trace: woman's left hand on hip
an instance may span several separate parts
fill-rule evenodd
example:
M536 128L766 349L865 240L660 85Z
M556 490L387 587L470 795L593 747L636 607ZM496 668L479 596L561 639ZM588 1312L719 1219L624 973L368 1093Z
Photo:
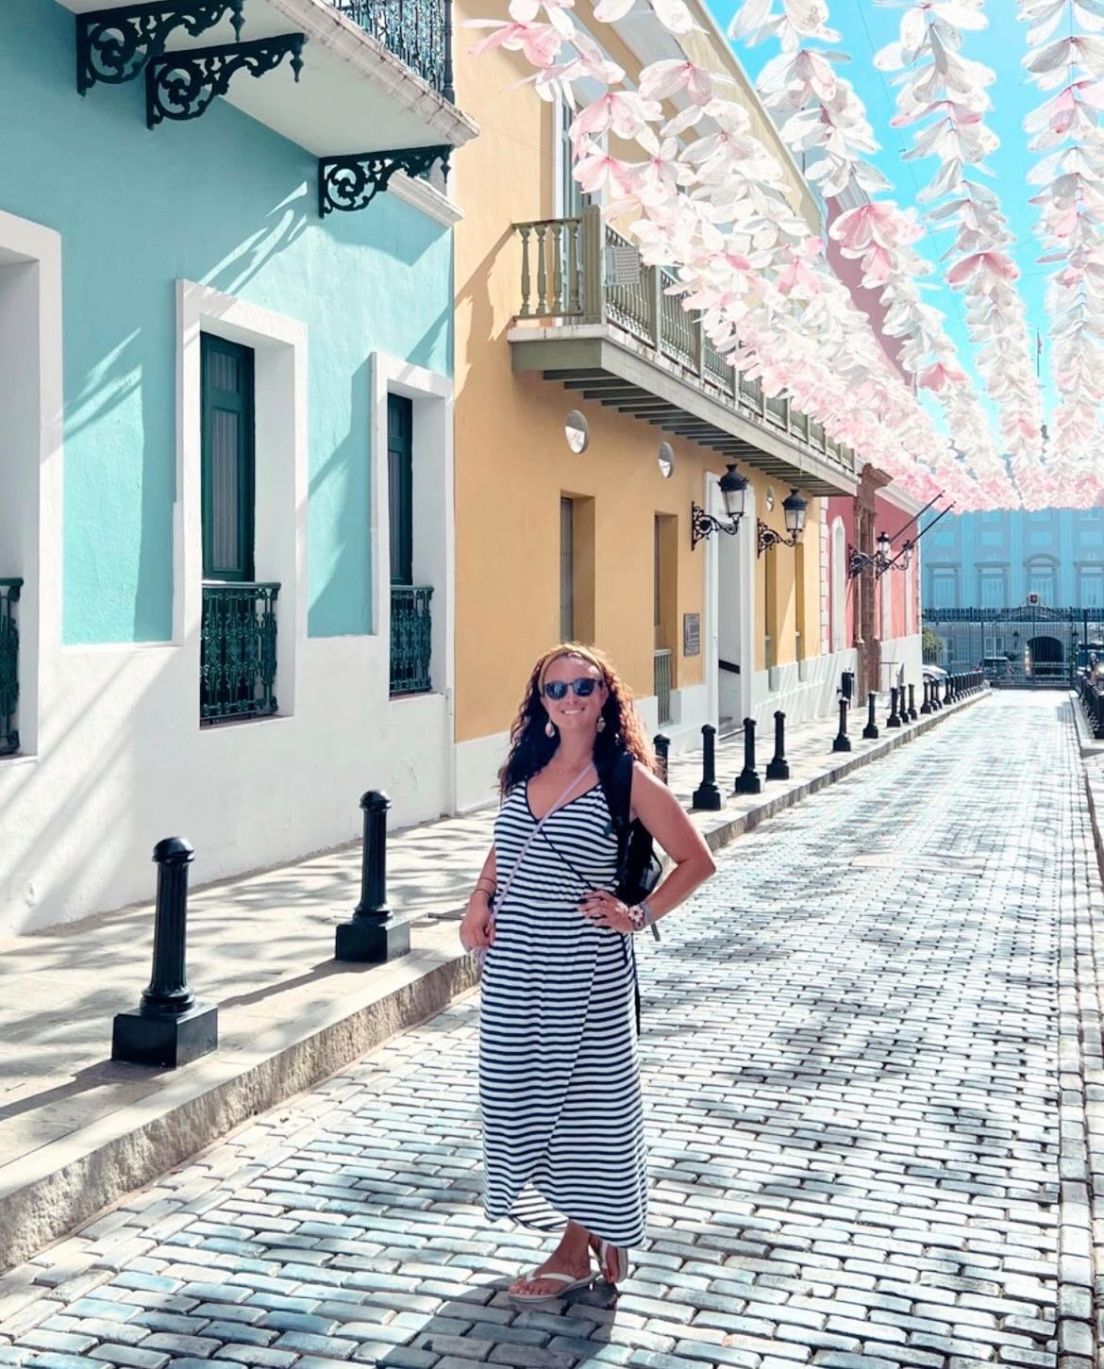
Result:
M583 896L578 907L586 918L596 925L606 927L624 934L631 934L636 930L629 915L628 907L612 893L607 891L594 891Z

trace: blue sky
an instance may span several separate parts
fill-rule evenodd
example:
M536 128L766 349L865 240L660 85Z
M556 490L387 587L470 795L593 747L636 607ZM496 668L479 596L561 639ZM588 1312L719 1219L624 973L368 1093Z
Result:
M1033 188L1026 183L1026 173L1037 157L1028 151L1022 125L1024 116L1040 103L1044 95L1027 80L1021 62L1026 50L1026 27L1016 20L1013 0L1000 0L989 8L990 29L967 35L963 54L995 69L998 78L989 91L995 107L986 120L1002 144L989 163L996 176L987 182L997 192L1016 241L1014 253L1022 274L1019 287L1026 311L1033 346L1036 328L1043 336L1042 376L1045 414L1052 409L1053 393L1048 381L1047 318L1045 296L1047 268L1037 264L1043 248L1034 234L1036 208L1028 203ZM830 0L831 26L843 34L842 48L853 59L843 70L863 102L882 150L872 159L894 186L892 197L903 205L914 205L916 192L930 180L937 166L933 159L916 162L903 161L900 154L909 147L911 129L893 130L889 121L896 112L895 91L887 77L874 68L873 54L897 36L901 10L881 6L873 0ZM919 248L940 269L927 298L942 310L961 359L984 400L984 388L973 365L973 349L966 332L960 296L943 284L939 258L953 240L948 232L930 235ZM778 49L777 42L770 40L750 49L737 42L735 52L753 79ZM712 0L713 13L724 30L737 7L735 0Z

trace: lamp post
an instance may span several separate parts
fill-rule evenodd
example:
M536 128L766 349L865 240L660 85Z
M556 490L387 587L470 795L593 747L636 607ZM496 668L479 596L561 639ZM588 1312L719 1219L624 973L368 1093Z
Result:
M737 470L735 464L728 464L725 475L718 480L728 522L723 521L708 513L694 501L691 506L691 545L693 550L698 542L719 531L734 536L746 511L746 496L749 482Z
M759 519L757 527L757 554L762 555L764 551L779 545L795 547L802 538L806 526L807 510L807 501L796 488L792 488L788 497L782 501L782 506L785 526L788 537L769 527Z

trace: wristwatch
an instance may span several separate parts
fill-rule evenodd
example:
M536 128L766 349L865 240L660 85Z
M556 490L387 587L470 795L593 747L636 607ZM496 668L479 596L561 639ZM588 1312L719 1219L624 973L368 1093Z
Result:
M629 918L632 923L634 931L638 932L655 923L655 915L647 899L627 909Z

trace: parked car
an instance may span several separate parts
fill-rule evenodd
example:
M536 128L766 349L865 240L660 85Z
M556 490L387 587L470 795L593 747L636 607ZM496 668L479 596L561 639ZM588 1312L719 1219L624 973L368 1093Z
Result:
M989 682L996 685L1005 684L1013 678L1012 662L1005 656L993 656L982 659L981 671Z

